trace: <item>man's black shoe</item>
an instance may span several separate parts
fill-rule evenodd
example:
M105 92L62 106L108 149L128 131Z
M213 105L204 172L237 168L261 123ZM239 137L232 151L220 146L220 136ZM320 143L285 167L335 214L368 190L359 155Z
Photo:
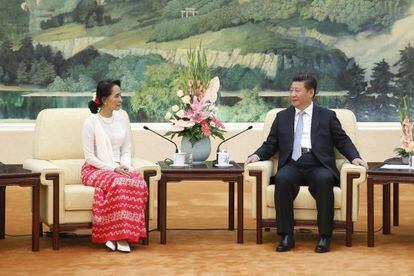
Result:
M329 237L320 237L318 242L315 248L315 252L318 253L325 253L329 251L330 244L331 238Z
M279 244L276 248L276 251L279 252L284 252L288 251L295 246L294 238L293 235L285 235L281 237L281 240Z

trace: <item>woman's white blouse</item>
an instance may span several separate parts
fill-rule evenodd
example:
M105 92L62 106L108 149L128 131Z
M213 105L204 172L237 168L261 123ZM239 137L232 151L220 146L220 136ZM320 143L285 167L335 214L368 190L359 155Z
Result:
M131 139L129 121L122 115L117 113L113 113L112 117L108 118L103 117L99 114L93 114L87 118L84 124L82 137L83 141L83 147L85 158L87 163L95 167L100 169L113 170L120 165L126 166L132 170L131 161ZM105 134L111 142L114 164L105 163L97 157L96 136L94 120L97 120L103 128Z

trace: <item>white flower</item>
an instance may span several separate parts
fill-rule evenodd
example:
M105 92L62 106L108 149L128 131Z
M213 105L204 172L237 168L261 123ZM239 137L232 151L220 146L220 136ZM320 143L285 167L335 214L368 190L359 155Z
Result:
M408 151L410 152L414 152L414 142L410 142L408 145Z
M96 93L97 92L93 93L92 97L92 101L95 101L96 99Z
M166 113L164 118L167 120L170 120L172 118L172 114L169 112Z
M191 101L191 97L189 95L185 95L187 96L182 97L182 102L186 104L190 104Z
M178 105L174 105L173 107L172 105L172 111L175 112L179 111L179 109L180 109Z
M176 114L179 118L183 118L185 115L185 111L181 109L182 110L179 110Z
M179 90L176 92L178 97L180 97L180 98L184 96L184 94L183 90Z

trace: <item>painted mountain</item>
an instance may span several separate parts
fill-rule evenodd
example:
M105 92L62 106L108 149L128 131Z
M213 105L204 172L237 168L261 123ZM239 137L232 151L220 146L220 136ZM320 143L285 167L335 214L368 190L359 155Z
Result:
M2 86L0 101L1 118L35 118L39 108L61 106L84 106L100 78L121 78L123 90L128 97L126 108L134 121L162 121L165 113L175 100L175 81L181 66L186 64L186 54L189 48L197 48L201 44L206 51L211 73L220 77L221 85L219 117L225 121L260 121L271 107L285 107L289 104L288 91L292 77L299 73L311 73L319 79L318 103L329 108L350 108L356 113L359 121L398 121L398 108L404 104L412 106L414 86L414 0L404 0L223 0L40 0L14 1L0 0L0 82Z

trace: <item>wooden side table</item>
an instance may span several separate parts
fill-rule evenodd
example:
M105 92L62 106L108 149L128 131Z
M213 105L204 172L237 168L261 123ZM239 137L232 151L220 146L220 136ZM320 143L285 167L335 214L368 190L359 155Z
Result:
M399 193L399 183L410 184L414 184L414 170L386 169L380 168L386 164L399 164L394 160L390 159L371 169L367 170L367 200L368 206L367 210L368 236L367 243L368 247L374 247L374 185L383 185L383 234L391 234L391 217L390 188L392 182L394 192L393 196L394 226L398 226L399 222L399 199L398 201Z
M228 182L229 184L229 230L234 230L234 183L237 182L237 243L243 243L243 174L244 170L240 165L234 162L231 162L232 166L224 168L222 167L215 167L212 161L207 161L202 164L194 164L190 167L171 167L168 163L161 161L157 162L160 166L162 175L158 185L158 228L161 233L160 244L166 244L167 240L167 182L178 182L186 180L204 180L209 181L214 180Z
M39 208L40 202L40 173L33 173L29 170L24 169L20 166L16 165L7 165L0 162L0 239L5 239L5 211L6 189L7 186L12 186L31 187L33 192L32 195L32 251L39 251L40 220Z

